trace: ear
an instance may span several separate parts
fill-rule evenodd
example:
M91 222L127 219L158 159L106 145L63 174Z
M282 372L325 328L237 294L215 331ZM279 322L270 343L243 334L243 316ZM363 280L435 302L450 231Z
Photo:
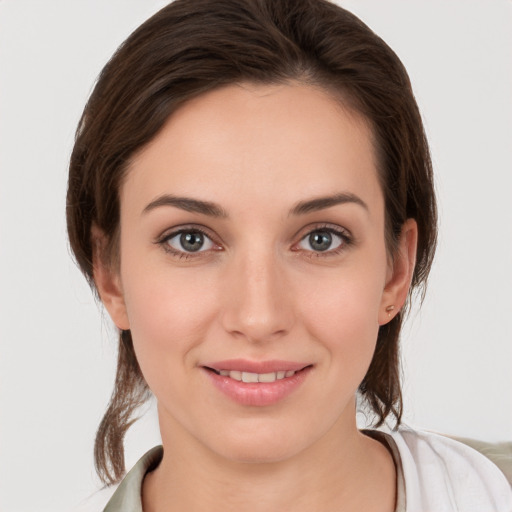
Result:
M93 249L93 279L101 300L108 312L112 320L119 329L126 330L130 329L126 308L122 286L119 271L107 260L106 253L107 239L102 230L94 224L91 229L91 233Z
M389 265L385 288L384 287L378 321L380 326L387 323L398 313L405 303L409 290L415 266L416 258L418 231L417 224L414 219L408 219L402 227L398 249Z

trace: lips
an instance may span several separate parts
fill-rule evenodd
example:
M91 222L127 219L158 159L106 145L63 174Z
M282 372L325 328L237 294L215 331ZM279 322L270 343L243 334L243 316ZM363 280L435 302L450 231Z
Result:
M283 369L276 372L261 373L249 372L244 372L237 370L222 370L218 371L213 369L211 370L219 375L228 377L235 380L247 383L266 382L272 382L293 376L296 372L292 370L284 371Z
M312 368L312 364L307 364L295 362L274 360L259 362L238 359L209 363L202 366L216 388L228 397L242 405L263 406L275 404L289 395L302 384Z
M218 372L223 371L236 371L261 374L278 372L279 371L298 371L310 365L310 363L304 363L281 360L253 361L242 359L232 359L207 363L202 366Z

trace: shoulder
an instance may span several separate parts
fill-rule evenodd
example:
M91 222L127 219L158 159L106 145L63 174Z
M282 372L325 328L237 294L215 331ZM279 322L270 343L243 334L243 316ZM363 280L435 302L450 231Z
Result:
M416 430L406 427L401 427L396 431L388 432L395 442L399 452L405 481L407 510L413 512L423 510L435 510L440 512L446 510L481 511L512 512L512 490L503 472L486 457L466 444L435 433Z
M163 450L162 446L157 446L150 450L140 458L119 484L103 489L94 494L82 502L79 507L71 512L142 512L142 506L141 497L142 485L145 475L157 467L161 460L163 455Z

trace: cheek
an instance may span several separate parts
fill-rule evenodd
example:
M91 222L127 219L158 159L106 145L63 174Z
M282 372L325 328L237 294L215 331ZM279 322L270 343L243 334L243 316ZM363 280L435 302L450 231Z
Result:
M378 328L379 295L369 290L363 290L359 287L353 287L347 282L344 287L338 288L324 289L319 297L313 297L304 307L304 322L315 337L323 340L334 348L342 345L348 348L352 348L356 351L360 350L364 344L375 344Z
M209 321L216 316L215 306L218 302L212 294L212 289L206 285L204 276L189 273L166 269L160 272L137 265L132 266L126 261L123 283L126 307L138 362L151 389L159 388L158 380L168 378L171 367L176 373L185 366L194 365L189 355L205 336Z
M374 350L379 328L379 314L385 280L385 268L380 259L376 259L369 265L358 263L320 281L313 287L310 282L303 285L309 290L304 294L300 309L303 322L312 337L321 340L334 358L342 356L342 363L359 361L362 366L369 365Z

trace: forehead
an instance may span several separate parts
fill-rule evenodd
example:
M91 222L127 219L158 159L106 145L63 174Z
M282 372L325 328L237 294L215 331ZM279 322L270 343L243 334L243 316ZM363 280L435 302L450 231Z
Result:
M169 193L229 203L236 198L245 198L257 206L259 198L268 204L270 198L283 204L291 204L305 196L323 195L346 191L365 196L365 202L379 202L381 194L377 176L371 130L362 117L346 108L331 95L317 88L298 84L271 85L238 84L224 87L199 96L178 109L155 138L134 157L128 170L127 178L121 190L121 206L128 201L147 202L160 194Z

